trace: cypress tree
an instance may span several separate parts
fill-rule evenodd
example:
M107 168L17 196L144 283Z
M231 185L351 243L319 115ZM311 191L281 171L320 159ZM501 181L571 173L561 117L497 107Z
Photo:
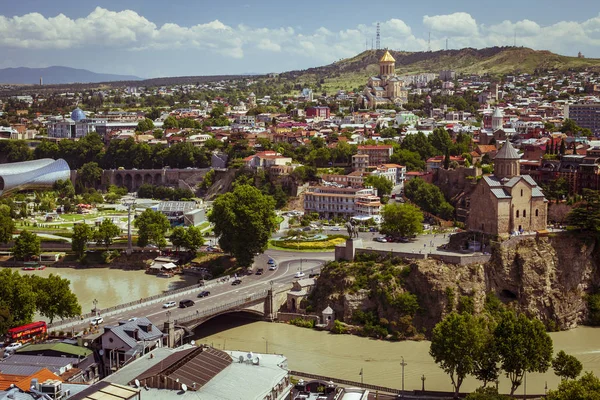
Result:
M566 150L565 140L563 139L561 140L560 149L560 154L563 155L565 154Z

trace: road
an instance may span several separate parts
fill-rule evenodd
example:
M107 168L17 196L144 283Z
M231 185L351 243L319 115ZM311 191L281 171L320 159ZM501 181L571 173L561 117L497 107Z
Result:
M231 285L232 280L208 286L203 289L194 289L141 304L103 314L99 313L105 321L100 325L115 325L120 321L135 317L147 317L156 325L160 327L167 318L166 312L170 311L170 319L176 319L192 314L198 310L210 309L234 302L269 289L272 281L275 289L285 286L297 279L294 276L301 267L307 278L310 272L317 272L325 262L333 259L333 253L303 253L276 251L270 251L257 257L254 264L254 270L259 267L264 269L263 275L254 274L240 277L242 284L235 286ZM64 330L80 331L89 326L91 318L55 326L50 329L55 331ZM173 300L178 304L183 299L191 299L196 303L192 306L185 308L176 307L168 309L162 308L163 303ZM277 270L269 271L267 262L269 258L273 258L278 266ZM203 290L210 290L210 295L203 298L196 297Z

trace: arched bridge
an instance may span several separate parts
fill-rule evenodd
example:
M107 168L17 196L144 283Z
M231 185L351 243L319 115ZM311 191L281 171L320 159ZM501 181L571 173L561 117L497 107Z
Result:
M240 299L208 309L200 310L185 316L178 318L173 321L174 325L181 327L187 330L193 330L205 322L220 315L239 312L243 312L253 314L262 319L273 321L277 315L277 311L281 305L285 303L288 288L276 292L272 289L262 291Z
M178 186L181 180L192 186L200 182L205 174L211 169L209 168L173 169L165 168L160 169L128 169L104 170L101 183L103 187L107 187L112 184L113 185L126 187L130 190L136 190L143 184Z

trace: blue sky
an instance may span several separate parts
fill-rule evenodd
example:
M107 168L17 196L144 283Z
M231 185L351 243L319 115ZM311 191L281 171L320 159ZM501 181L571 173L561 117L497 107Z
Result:
M516 30L517 44L574 56L579 50L589 57L600 57L600 6L594 1L577 0L566 3L553 0L505 0L491 5L489 0L421 1L361 1L307 0L303 2L280 0L223 0L219 1L189 0L125 0L117 1L31 0L13 1L3 0L0 13L0 67L61 65L110 73L134 74L143 77L220 74L283 71L321 65L352 56L365 49L365 40L370 48L377 21L381 23L382 46L398 50L418 51L427 49L427 38L430 31L432 50L443 48L448 37L450 48L474 47L478 48L496 45L511 45Z

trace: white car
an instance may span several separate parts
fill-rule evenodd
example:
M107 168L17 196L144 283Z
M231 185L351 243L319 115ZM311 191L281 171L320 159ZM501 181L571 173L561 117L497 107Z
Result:
M129 317L128 322L132 322L137 320L139 318L137 317L133 317L131 318L130 319Z
M332 231L340 231L341 229L340 227L334 226L336 227L332 227L331 230Z
M300 278L305 277L306 274L304 272L300 271L296 272L296 273L294 277L296 278Z
M178 304L174 301L170 301L168 302L163 304L163 308L169 308L174 307Z
M94 317L91 321L91 325L99 325L104 322L103 317L99 316L98 317Z
M6 345L5 352L6 352L10 353L15 351L21 347L23 346L23 344L19 342L16 342L12 343L7 346Z
M268 269L272 271L276 270L277 269L277 265L275 264L271 264Z

